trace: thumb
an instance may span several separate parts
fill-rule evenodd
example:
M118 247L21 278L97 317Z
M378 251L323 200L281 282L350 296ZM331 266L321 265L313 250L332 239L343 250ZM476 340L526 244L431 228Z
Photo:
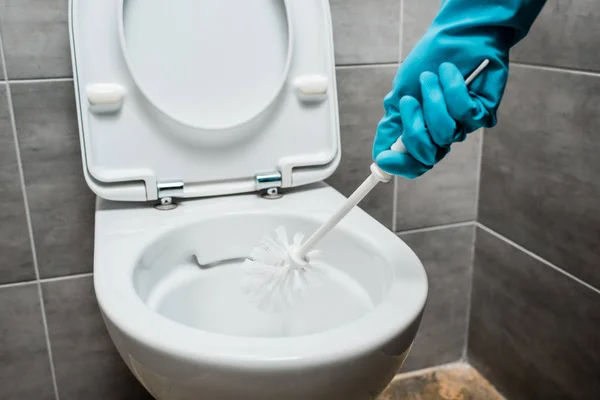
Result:
M421 163L407 153L403 153L390 150L387 150L382 152L376 157L375 162L381 169L390 174L395 175L402 176L409 179L414 179L422 175L430 169L432 168Z

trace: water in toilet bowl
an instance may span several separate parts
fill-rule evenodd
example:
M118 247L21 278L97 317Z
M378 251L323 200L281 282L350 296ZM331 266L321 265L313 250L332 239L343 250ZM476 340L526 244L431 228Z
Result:
M133 272L133 284L140 299L151 309L165 318L199 330L226 335L246 337L275 337L298 336L322 332L348 324L366 315L384 300L394 279L394 269L389 261L382 256L375 245L367 238L343 229L335 230L320 243L322 268L325 272L320 284L310 290L305 299L283 314L264 311L248 300L244 283L246 276L241 268L244 260L259 239L283 222L296 231L313 231L319 222L307 216L269 214L232 214L208 219L165 232L148 245L141 255Z
M304 335L328 330L346 324L368 313L374 306L373 301L364 288L346 274L334 268L328 268L328 272L321 285L313 290L310 295L294 309L281 313L262 312L247 301L242 285L236 284L241 276L241 267L243 260L236 260L207 270L199 270L192 260L188 265L182 264L173 269L173 273L153 289L147 300L148 306L165 317L185 325L205 331L227 335L250 337L280 337Z

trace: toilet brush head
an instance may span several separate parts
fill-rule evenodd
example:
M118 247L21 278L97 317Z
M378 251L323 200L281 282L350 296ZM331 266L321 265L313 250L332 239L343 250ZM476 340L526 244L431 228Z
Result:
M280 312L291 309L306 296L308 291L322 282L324 271L318 259L319 251L310 251L305 259L298 257L296 252L302 243L304 237L303 233L296 233L290 243L285 228L280 227L275 230L274 237L268 236L264 238L259 246L254 248L243 264L244 274L244 289L250 301L263 311Z

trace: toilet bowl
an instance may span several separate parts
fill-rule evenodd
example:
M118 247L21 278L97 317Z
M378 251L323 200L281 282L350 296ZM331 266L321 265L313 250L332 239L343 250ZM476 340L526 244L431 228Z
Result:
M153 397L160 400L215 399L373 399L386 387L408 354L420 322L427 295L427 278L420 260L401 239L357 207L318 245L326 271L321 284L311 287L306 298L292 310L281 313L266 313L252 306L244 292L241 264L263 237L282 225L290 232L312 232L345 201L344 196L322 182L335 171L340 159L340 139L329 1L256 0L252 2L211 0L71 0L69 20L84 177L98 197L95 218L94 282L96 295L108 332L124 362ZM243 77L230 75L243 70Z
M240 270L241 262L260 237L282 224L292 231L313 231L345 198L326 184L316 184L303 189L296 189L275 201L251 195L184 201L174 210L166 212L142 205L130 206L99 200L96 216L94 279L97 298L111 336L122 357L142 384L158 399L371 399L387 385L404 359L413 341L427 295L427 280L419 259L400 239L360 209L353 210L319 246L328 269L323 284L312 289L298 308L284 314L265 313L253 308L244 296Z

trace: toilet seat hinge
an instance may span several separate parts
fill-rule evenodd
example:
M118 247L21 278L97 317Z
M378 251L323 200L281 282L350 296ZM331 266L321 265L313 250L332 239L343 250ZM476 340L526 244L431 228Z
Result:
M182 198L184 195L184 183L181 181L165 181L161 182L157 182L157 196L159 200L157 207L162 210L167 210L172 209L177 207L173 200L175 198Z
M264 192L263 197L271 199L279 198L282 196L278 189L282 187L282 175L278 170L273 172L261 173L255 175L255 185L257 191Z

